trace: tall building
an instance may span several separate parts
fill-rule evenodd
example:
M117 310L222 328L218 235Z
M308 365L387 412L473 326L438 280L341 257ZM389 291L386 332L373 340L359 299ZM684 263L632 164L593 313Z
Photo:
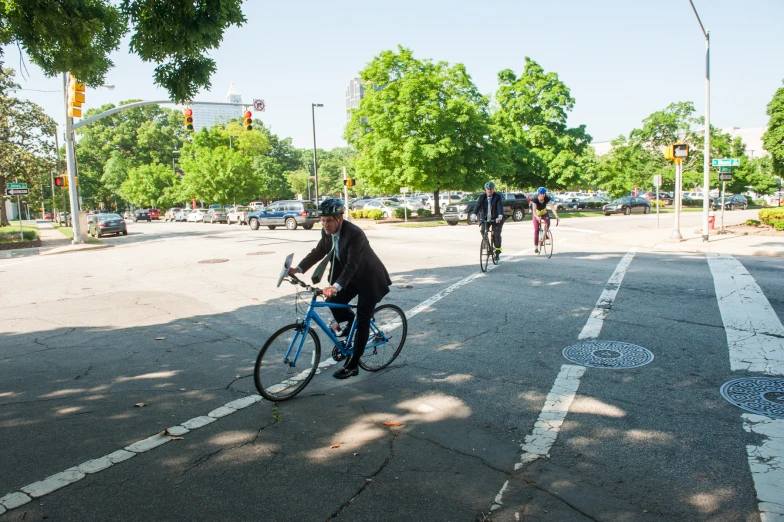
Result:
M194 131L198 132L202 128L208 128L218 124L225 124L232 119L241 119L245 108L241 106L231 106L207 105L195 103L190 106L193 110L194 126ZM242 103L241 94L237 91L236 87L232 81L225 99L229 103Z
M350 120L350 113L351 109L359 108L360 100L364 98L364 84L359 76L352 76L346 89L346 104L347 120Z

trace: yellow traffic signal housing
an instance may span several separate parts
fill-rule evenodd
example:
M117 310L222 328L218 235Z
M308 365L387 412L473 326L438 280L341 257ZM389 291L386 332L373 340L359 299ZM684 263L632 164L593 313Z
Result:
M185 108L183 113L185 130L192 131L194 130L193 119L193 111L189 108Z
M85 103L85 84L77 81L77 79L72 75L70 75L68 83L68 104L67 111L69 117L82 117L82 112L81 108L83 103Z
M344 180L344 186L350 188L355 186L355 180L351 178L347 178L345 179Z
M673 145L669 145L665 147L664 156L666 160L672 160L674 159L673 152Z
M677 143L672 146L673 150L672 154L674 159L678 159L687 158L689 153L689 148L688 144L682 143Z
M243 127L244 125L245 130L250 131L253 129L252 111L245 111L244 114Z

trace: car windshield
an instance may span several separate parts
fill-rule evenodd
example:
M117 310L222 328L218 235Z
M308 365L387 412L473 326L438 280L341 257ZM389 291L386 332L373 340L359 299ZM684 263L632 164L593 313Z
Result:
M612 201L612 204L619 204L628 203L629 199L627 198L619 198Z
M118 220L123 219L117 214L101 214L98 219L101 221Z
M213 209L214 213L224 213L226 210L223 208L215 208Z
M464 202L470 202L475 201L479 198L479 194L468 194L470 195L465 195L463 199L461 200Z
M250 208L248 207L236 207L235 212L246 212L250 210Z
M391 201L383 201L382 203L386 206L396 206L396 203Z

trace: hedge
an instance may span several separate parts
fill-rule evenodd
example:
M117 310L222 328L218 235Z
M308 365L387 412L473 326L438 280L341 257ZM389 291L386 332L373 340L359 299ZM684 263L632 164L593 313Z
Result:
M417 215L423 217L428 217L432 216L432 211L428 209L421 209L417 211Z
M759 210L758 215L761 221L767 225L774 227L775 230L780 231L784 231L784 207L778 207L774 208Z
M362 213L367 212L367 216L366 217L372 220L378 220L382 218L383 216L383 211L375 209L371 209L373 210L363 211L364 212Z
M404 207L398 207L400 208L396 208L393 212L394 217L398 218L403 219L407 216L409 219L411 216L411 211Z

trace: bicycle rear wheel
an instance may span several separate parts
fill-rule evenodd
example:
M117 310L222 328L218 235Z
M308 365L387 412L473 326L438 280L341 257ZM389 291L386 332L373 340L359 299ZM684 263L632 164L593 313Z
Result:
M311 330L304 334L304 324L296 323L285 326L274 333L263 346L257 358L254 370L254 378L256 387L260 394L268 400L276 402L282 401L292 398L307 385L316 373L320 360L321 349L319 337ZM301 349L298 357L294 360L301 343Z
M486 236L484 236L480 247L480 267L482 272L487 272L487 269L491 252L490 244Z
M359 363L362 368L367 371L377 371L387 367L399 354L407 337L407 320L402 309L395 305L385 304L375 308L370 327L370 337Z
M549 226L544 237L543 246L543 252L548 258L548 259L552 257L553 251L553 237L549 228Z

